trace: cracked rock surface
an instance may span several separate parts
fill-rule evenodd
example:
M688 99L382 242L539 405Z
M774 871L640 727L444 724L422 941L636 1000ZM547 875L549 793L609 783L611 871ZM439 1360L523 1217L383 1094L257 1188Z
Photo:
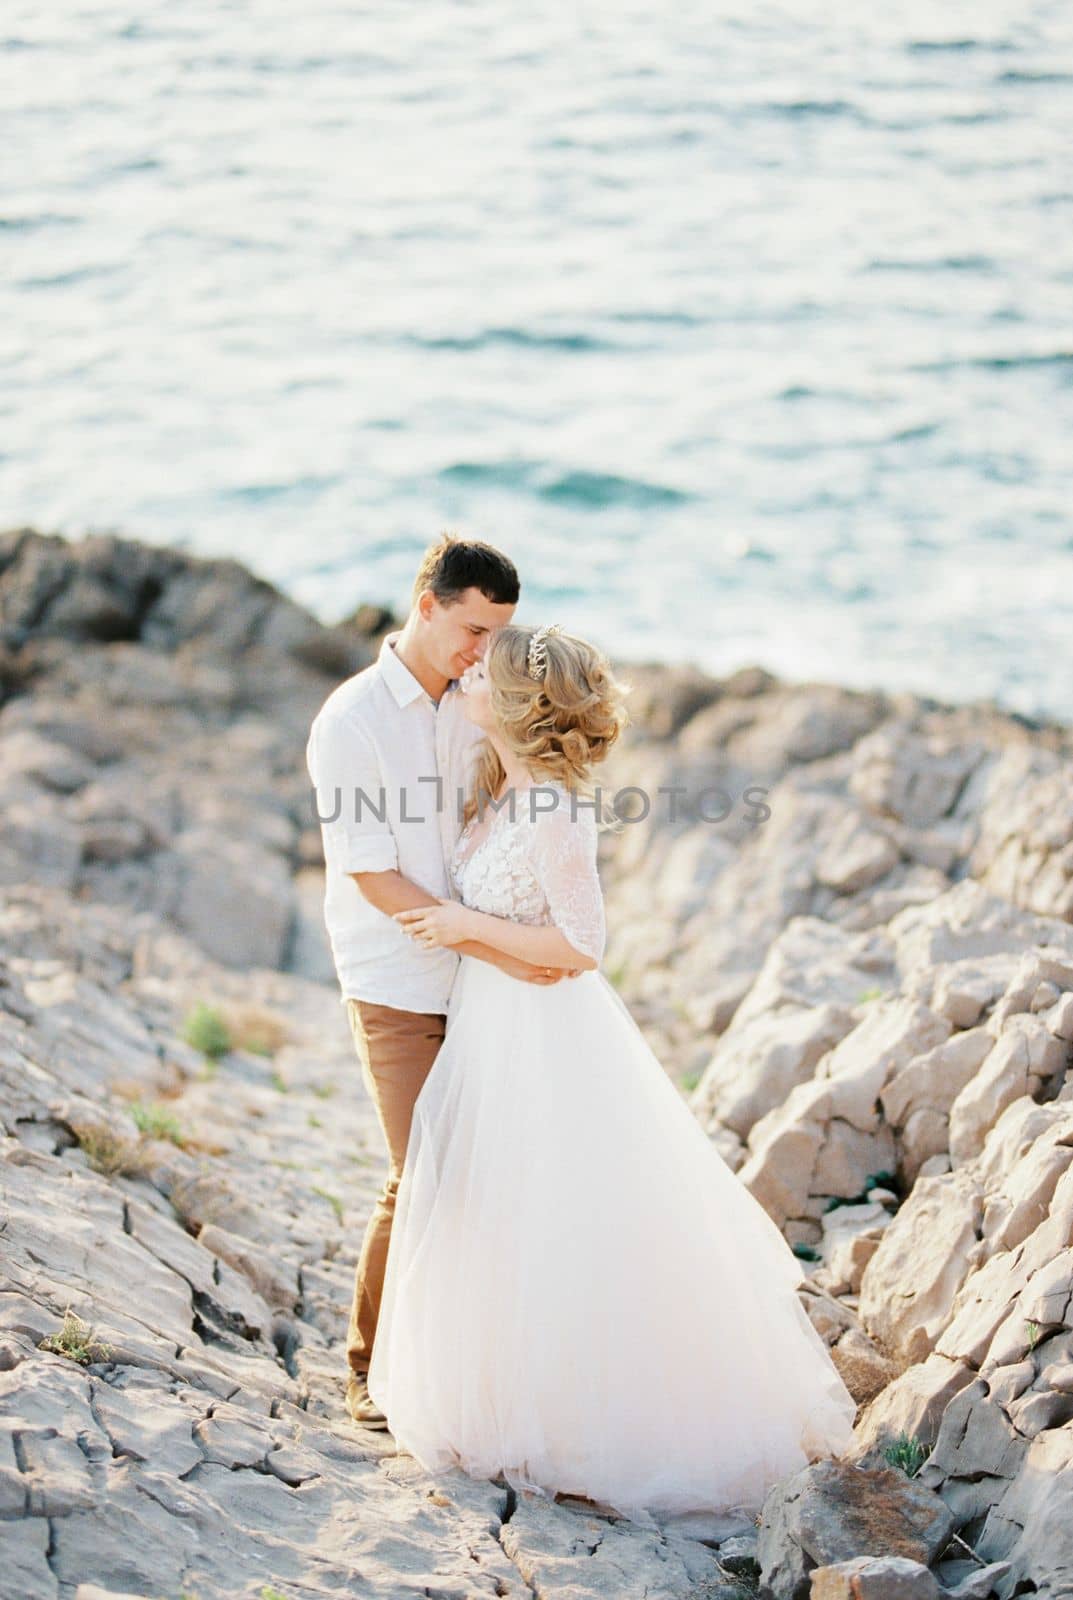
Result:
M303 745L311 718L334 682L371 658L360 629L327 630L241 569L103 538L72 545L22 532L0 538L0 921L0 1589L6 1600L251 1600L316 1597L650 1596L655 1600L725 1592L734 1584L715 1554L719 1540L754 1537L752 1524L708 1518L647 1530L578 1501L558 1503L453 1471L431 1477L388 1436L358 1428L344 1412L345 1332L358 1250L385 1158L323 939L318 831L312 826ZM202 1003L226 1020L233 1046L211 1061L184 1039L185 1022ZM67 1311L80 1319L83 1359L41 1346L64 1330Z
M905 695L852 695L747 672L710 687L706 705L695 674L654 670L640 685L664 715L644 728L629 763L631 783L717 785L735 802L759 784L771 819L750 827L738 802L721 830L692 821L624 839L609 864L609 965L664 1060L693 1076L692 1106L720 1150L792 1242L811 1254L812 1315L861 1406L854 1461L883 1473L891 1450L949 1510L951 1547L928 1554L951 1589L970 1580L999 1596L1073 1593L1073 965L1073 731L1005 715L988 706L944 707ZM767 1592L805 1594L815 1562L899 1554L886 1548L845 1548L845 1507L820 1494L827 1537L801 1545L772 1492L759 1542Z
M388 1437L357 1428L343 1411L344 1341L357 1249L380 1177L381 1146L341 1008L330 989L292 975L217 967L167 930L131 926L113 907L85 907L53 890L10 889L0 1056L4 1092L0 1152L0 1543L13 1597L84 1600L86 1593L208 1600L259 1596L266 1585L287 1596L501 1596L690 1595L699 1582L727 1585L706 1526L699 1534L650 1531L573 1504L544 1503L456 1472L429 1476ZM236 1048L210 1069L178 1036L194 995L242 1005L287 1031L271 1058ZM51 916L84 948L74 1027L63 1026L69 999L55 985L37 988L35 948L49 946ZM135 1047L133 1026L114 1072L89 1081L81 1041L93 1034L104 1057L118 1002L147 1024ZM43 1339L61 1332L68 1306L88 1329L88 1362L39 1348ZM182 1141L137 1136L132 1107L166 1105ZM96 1171L89 1153L109 1149L105 1136L134 1150L130 1171ZM130 960L126 979L94 966L95 940Z
M658 1600L750 1593L803 1600L822 1561L829 1592L883 1594L888 1578L970 1600L1073 1593L1073 925L1073 734L995 710L780 681L754 668L717 682L688 667L633 670L635 727L611 777L624 785L722 787L733 803L725 825L660 815L604 844L610 942L605 966L717 1147L812 1267L801 1298L860 1405L854 1460L775 1487L756 1525L705 1514L644 1528L579 1500L553 1501L454 1472L434 1475L344 1413L344 1341L356 1256L385 1161L322 934L320 848L302 752L311 719L333 685L371 659L376 641L359 621L328 629L239 566L99 536L74 544L23 530L0 536L0 1588L5 1600L265 1600L265 1596L593 1597ZM197 1005L219 1013L232 1043L211 1061L183 1035ZM750 784L771 811L761 826L747 816Z

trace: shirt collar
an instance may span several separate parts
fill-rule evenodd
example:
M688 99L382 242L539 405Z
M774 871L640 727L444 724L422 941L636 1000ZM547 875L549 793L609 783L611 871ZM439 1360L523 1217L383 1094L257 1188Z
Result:
M393 646L401 635L398 631L385 636L382 642L378 659L379 668L399 707L403 708L422 695L431 704L435 704L411 671L398 656Z

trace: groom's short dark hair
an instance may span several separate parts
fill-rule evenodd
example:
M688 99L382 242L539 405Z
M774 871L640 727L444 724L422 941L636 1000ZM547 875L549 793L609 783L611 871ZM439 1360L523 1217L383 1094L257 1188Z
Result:
M508 557L487 543L463 539L448 531L426 549L414 583L413 598L415 602L424 590L431 589L440 604L447 606L458 602L467 588L476 588L490 601L497 604L517 604L520 591L520 582L516 568Z

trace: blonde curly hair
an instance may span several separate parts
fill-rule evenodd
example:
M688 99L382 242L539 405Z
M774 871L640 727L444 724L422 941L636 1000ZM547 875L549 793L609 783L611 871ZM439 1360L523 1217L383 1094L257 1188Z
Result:
M497 720L499 737L533 773L537 781L553 781L590 800L594 794L592 768L605 758L629 720L623 699L630 689L616 678L606 657L592 644L568 633L512 624L495 631L484 660L490 691L490 703ZM497 796L506 775L498 754L486 738L478 755L472 790L463 812L464 824L478 813L480 799ZM538 633L539 677L530 673L530 644ZM601 821L612 825L616 817L610 808L601 807Z

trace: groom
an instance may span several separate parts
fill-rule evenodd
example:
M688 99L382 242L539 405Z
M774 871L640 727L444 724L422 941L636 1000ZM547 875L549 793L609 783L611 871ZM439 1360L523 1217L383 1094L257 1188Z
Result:
M403 1168L414 1104L444 1037L447 1003L461 953L489 961L520 980L553 984L564 974L516 960L481 944L429 949L416 945L393 918L395 912L452 897L447 864L459 829L457 791L466 787L481 732L463 716L457 682L465 670L484 655L492 633L512 620L520 586L514 563L490 545L445 535L426 550L415 580L411 610L401 631L385 637L376 662L345 681L330 694L313 722L305 755L315 790L326 865L325 918L342 994L367 1090L375 1105L387 1147L390 1168L364 1237L356 1274L347 1340L347 1408L353 1418L367 1427L386 1428L386 1419L368 1394L366 1379L376 1330L398 1185Z

